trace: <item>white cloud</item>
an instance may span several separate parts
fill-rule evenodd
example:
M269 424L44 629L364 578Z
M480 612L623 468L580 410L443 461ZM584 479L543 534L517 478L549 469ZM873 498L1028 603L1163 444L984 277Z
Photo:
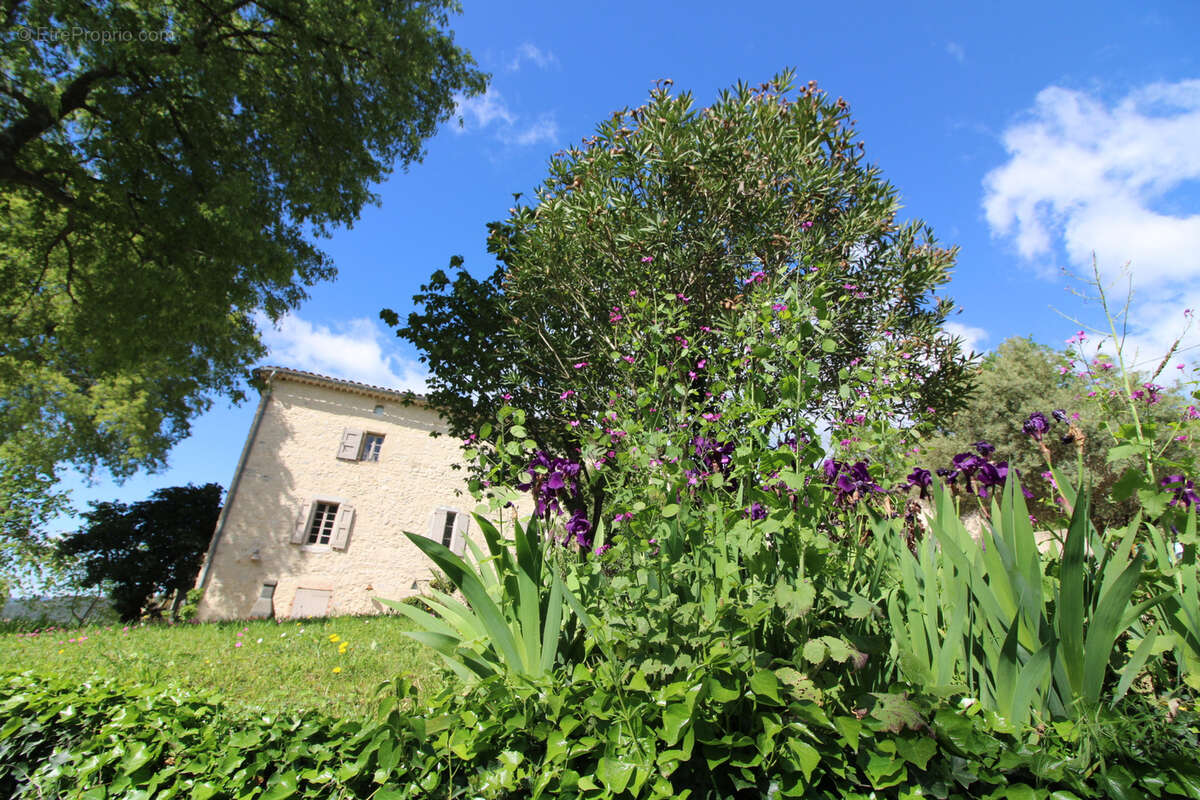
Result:
M1052 86L1039 93L1029 113L1002 134L1009 160L984 177L984 212L994 236L1012 241L1021 257L1037 268L1056 262L1089 276L1094 252L1103 281L1115 280L1126 263L1130 266L1135 294L1130 310L1131 344L1145 361L1162 355L1180 331L1184 307L1198 307L1200 293L1190 288L1200 277L1200 201L1196 201L1200 167L1200 79L1168 84L1153 84L1137 89L1112 105L1082 92ZM1121 284L1114 299L1118 306L1124 301ZM1196 344L1194 333L1184 345Z
M948 42L945 47L946 52L954 59L961 64L966 62L966 55L964 47L960 44L955 42Z
M532 63L540 69L547 69L558 64L558 60L554 53L549 51L544 51L531 43L526 42L519 46L516 54L506 67L510 71L518 71L524 61Z
M258 319L263 341L269 349L270 363L399 390L426 391L424 368L417 362L403 358L390 350L388 333L375 321L363 317L330 326L314 324L293 314L285 315L274 327L264 318Z
M456 98L457 114L463 121L463 125L456 129L459 133L491 129L495 138L507 146L528 146L544 142L551 145L557 142L559 133L557 121L553 113L545 112L530 121L510 109L500 92L489 88L484 95L468 98L460 96Z
M512 125L517 117L508 108L499 91L489 88L484 94L472 97L456 96L456 113L464 120L464 127L457 129L461 131L473 126L479 128L487 127L497 121L505 125Z
M534 121L523 127L510 126L499 130L496 135L503 143L526 146L544 142L551 145L558 141L558 126L553 114L542 114Z
M982 344L988 339L988 333L983 329L952 321L944 323L943 330L951 336L963 339L962 348L964 352L983 352Z

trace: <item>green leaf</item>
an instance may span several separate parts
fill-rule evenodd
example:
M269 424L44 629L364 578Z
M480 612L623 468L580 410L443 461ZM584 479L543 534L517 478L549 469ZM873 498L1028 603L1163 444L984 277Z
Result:
M1153 489L1139 489L1137 492L1139 502L1147 515L1153 518L1162 516L1165 512L1169 503L1172 498L1171 494Z
M278 773L270 779L261 800L281 800L292 796L297 792L298 778L296 771L289 771Z
M691 719L691 713L686 705L682 703L670 703L663 711L663 729L661 735L668 746L674 746L685 728Z
M1111 487L1112 499L1117 502L1123 502L1133 495L1136 490L1144 488L1148 485L1145 477L1139 469L1130 466Z
M834 353L837 349L837 344L832 338L824 338L821 342L821 349L826 353Z
M925 770L929 761L938 751L936 740L927 737L915 739L905 737L894 740L899 755L922 770Z
M812 774L821 761L821 754L814 746L794 736L787 739L787 747L795 757L806 781L811 781Z
M814 639L806 642L803 647L802 652L803 658L812 665L819 665L823 663L827 656L827 646L819 639Z
M635 769L634 765L623 761L605 756L599 759L596 770L596 775L608 790L614 794L619 794L624 791Z
M525 427L521 425L514 425L508 430L509 435L517 439L523 439L527 437L527 433Z
M1109 449L1106 459L1107 463L1111 463L1136 456L1142 455L1148 451L1147 445L1137 442L1128 442L1113 447Z
M156 753L144 742L135 742L123 760L120 767L122 774L128 776L134 773L152 759L156 757Z
M757 697L769 699L779 706L784 704L779 694L779 682L777 676L770 670L763 669L756 672L751 678L749 682L751 690Z

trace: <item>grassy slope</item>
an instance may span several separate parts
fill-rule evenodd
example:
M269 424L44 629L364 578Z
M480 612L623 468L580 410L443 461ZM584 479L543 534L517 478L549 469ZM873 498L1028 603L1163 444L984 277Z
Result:
M0 671L50 673L82 682L107 677L144 684L160 683L220 691L230 704L268 712L311 709L340 717L365 717L371 710L380 683L407 672L426 697L436 693L449 679L432 652L402 635L408 622L394 617L362 617L280 622L265 621L192 625L98 626L69 630L53 630L32 634L11 633L0 635Z

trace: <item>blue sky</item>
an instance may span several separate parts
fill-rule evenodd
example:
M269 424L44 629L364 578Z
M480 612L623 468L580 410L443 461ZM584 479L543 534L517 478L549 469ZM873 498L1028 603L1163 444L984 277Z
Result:
M955 328L983 351L1016 334L1058 345L1077 328L1050 309L1091 315L1067 290L1060 268L1089 271L1092 251L1109 277L1130 261L1135 288L1133 341L1142 360L1159 357L1183 323L1182 310L1200 303L1200 3L950 2L931 3L499 3L476 0L451 22L457 38L494 77L488 94L460 106L463 125L448 124L428 144L427 158L378 187L381 204L365 209L358 224L320 243L340 268L338 280L314 288L309 299L278 329L265 331L272 363L419 391L424 373L415 353L377 321L385 305L406 316L420 283L457 253L477 276L491 271L485 248L486 222L506 216L514 192L529 193L542 181L550 153L584 137L614 109L641 104L654 80L668 77L703 105L739 79L758 84L788 66L850 103L869 158L900 191L906 217L925 219L942 241L962 248L949 293L963 309ZM228 485L253 414L254 402L233 408L220 399L171 454L168 470L116 483L73 481L75 501L144 498L157 487L213 481ZM1185 344L1200 345L1194 331Z

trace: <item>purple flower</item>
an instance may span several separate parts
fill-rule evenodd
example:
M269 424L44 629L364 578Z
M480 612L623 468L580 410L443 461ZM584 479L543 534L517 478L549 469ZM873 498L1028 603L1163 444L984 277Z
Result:
M988 495L988 488L1002 488L1007 477L1008 465L1006 461L995 464L989 462L983 464L979 469L975 477L979 484L978 495L985 499Z
M569 459L560 457L551 459L544 451L536 450L533 455L527 469L531 476L531 482L518 484L517 488L522 491L531 491L535 500L535 515L543 519L548 519L551 513L558 515L562 514L562 500L577 500L580 496L579 481L581 465Z
M985 457L990 455L995 452L995 447L986 441L977 441L973 446L980 455Z
M590 544L590 534L592 527L582 510L576 510L566 524L565 528L568 534L575 536L576 541L580 547L588 547Z
M936 474L944 480L948 485L953 485L958 475L958 470L946 468L940 468L936 470Z
M1200 495L1196 494L1194 482L1183 475L1173 475L1162 478L1160 485L1166 490L1174 492L1174 496L1170 503L1172 505L1182 505L1186 508L1191 508L1193 503L1200 504Z
M851 504L873 493L882 493L884 490L874 482L870 475L867 462L863 460L850 465L834 460L827 460L823 468L828 482L832 484L835 491L835 503L844 504Z
M1052 415L1055 420L1059 422L1064 422L1067 416L1067 412L1062 409L1056 409L1052 411Z
M973 453L968 452L964 452L955 455L952 460L955 468L962 472L970 474L986 463L985 459Z
M1045 433L1049 430L1050 424L1042 412L1033 412L1023 424L1023 431L1035 439L1036 441L1041 442Z
M749 517L752 520L761 520L767 518L767 510L760 502L754 502L744 510L744 515Z
M917 467L913 469L908 477L908 481L903 488L917 487L920 491L920 495L923 499L928 497L928 491L932 484L932 473L928 470Z

